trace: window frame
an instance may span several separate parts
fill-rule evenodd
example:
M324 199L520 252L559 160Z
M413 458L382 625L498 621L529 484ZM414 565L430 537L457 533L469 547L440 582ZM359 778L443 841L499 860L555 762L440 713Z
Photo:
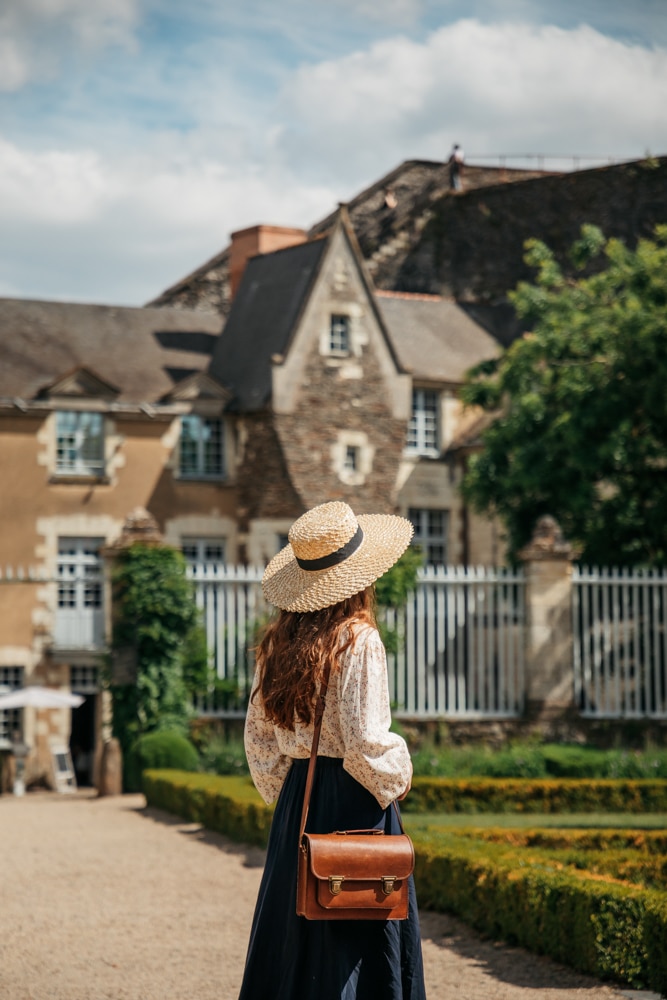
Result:
M181 415L179 431L178 466L179 478L185 480L210 480L217 481L226 478L226 459L225 420L220 416L209 416L197 413L189 413ZM218 430L217 453L217 462L208 462L206 452L207 441L204 434L207 426L212 429L213 425L217 425ZM186 441L184 430L187 425L199 427L197 436L187 439L187 444L194 445L195 467L190 466L186 468L184 464L184 445Z
M330 318L327 344L328 350L328 354L335 357L346 357L350 355L351 351L351 318L349 314L343 313L331 313Z
M430 457L439 457L441 450L441 395L439 391L421 386L414 386L412 390L412 407L406 435L406 450L409 454ZM432 406L427 405L428 399L432 400Z
M215 566L226 565L227 559L227 539L223 536L192 536L182 536L180 544L181 550L186 561L189 566ZM222 552L222 558L213 557L206 552L207 548L213 549L218 546ZM187 548L197 548L197 558L193 558L187 553Z
M360 445L347 443L345 449L343 456L343 470L348 473L357 474L360 472L361 464L361 449Z
M60 478L73 477L91 479L103 478L106 473L106 430L104 413L96 410L62 409L55 410L55 475ZM99 422L99 431L91 436L86 434L85 420L92 421L92 417ZM94 455L86 456L83 453L88 444L97 441ZM68 421L74 426L68 427L63 425Z
M409 507L407 513L407 517L413 524L415 529L411 544L421 549L424 555L426 565L447 565L448 559L449 526L451 513L448 508ZM437 548L442 549L442 558L433 559L431 549ZM439 530L433 531L435 515L439 516L442 522Z
M0 709L0 747L10 745L13 740L14 733L18 732L21 739L23 738L23 709L18 708ZM21 690L25 685L25 666L11 665L9 666L0 666L0 689L7 688L11 691Z

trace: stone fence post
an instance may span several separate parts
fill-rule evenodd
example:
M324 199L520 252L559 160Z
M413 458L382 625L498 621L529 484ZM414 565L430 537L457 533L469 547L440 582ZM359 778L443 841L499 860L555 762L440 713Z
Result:
M574 707L572 602L572 566L577 553L565 539L554 517L544 516L538 520L531 542L519 554L526 575L526 671L528 716L534 719L555 719L568 714Z

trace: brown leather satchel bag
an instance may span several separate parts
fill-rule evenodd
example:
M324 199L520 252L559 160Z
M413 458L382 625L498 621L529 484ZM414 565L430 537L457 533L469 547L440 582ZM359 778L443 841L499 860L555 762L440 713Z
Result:
M404 833L399 812L394 803L401 830L401 835L387 835L379 829L342 831L325 834L306 834L305 830L312 788L329 675L328 669L323 679L315 712L315 724L300 826L297 884L297 914L312 920L369 920L406 919L408 914L408 881L414 867L414 850L410 838Z

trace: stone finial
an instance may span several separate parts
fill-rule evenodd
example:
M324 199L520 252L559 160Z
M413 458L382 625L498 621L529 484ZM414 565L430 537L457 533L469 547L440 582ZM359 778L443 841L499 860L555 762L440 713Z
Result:
M163 538L155 518L145 508L137 507L126 517L120 536L107 550L110 554L127 548L137 543L150 546L158 546L163 544Z
M537 520L530 543L519 552L519 556L522 561L543 560L572 560L577 557L574 547L566 540L556 519L550 515L543 515Z

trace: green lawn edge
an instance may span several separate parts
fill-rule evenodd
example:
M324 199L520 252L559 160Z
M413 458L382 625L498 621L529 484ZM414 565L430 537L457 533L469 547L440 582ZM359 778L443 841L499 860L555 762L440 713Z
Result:
M433 828L415 831L415 878L420 905L430 910L453 913L481 932L551 957L582 972L667 995L667 893L630 886L522 863L520 849L512 860L493 843L470 840ZM264 804L248 778L152 770L143 773L143 787L148 806L168 811L242 843L266 846L274 808ZM607 779L603 782L580 779L573 783L606 787L602 794L614 802L622 798L625 812L630 812L628 801L643 803L642 813L648 800L664 812L661 788L637 792L627 786L659 786L667 783ZM547 782L526 779L482 779L471 784L511 786L514 792ZM428 783L462 785L457 779L422 779ZM554 789L554 801L571 799ZM573 784L556 780L547 785ZM615 795L609 785L621 786ZM500 790L492 788L494 802ZM575 797L580 811L582 796ZM584 791L590 800L591 788Z

